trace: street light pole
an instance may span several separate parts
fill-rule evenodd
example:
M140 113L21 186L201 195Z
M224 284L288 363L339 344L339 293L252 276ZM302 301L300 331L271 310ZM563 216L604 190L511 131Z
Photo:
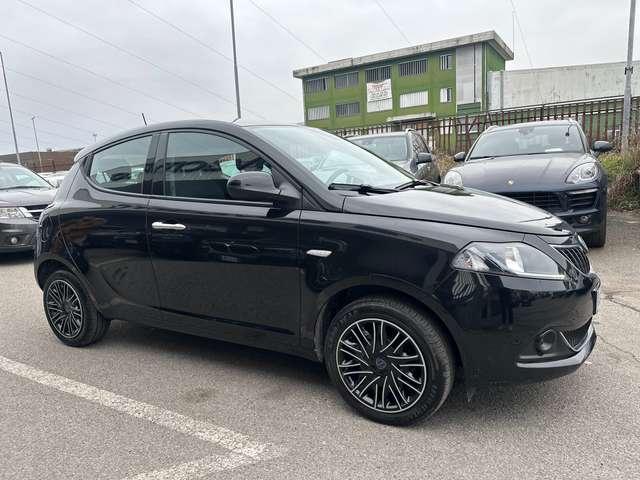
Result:
M37 152L39 163L40 173L42 173L43 169L41 154L38 140L36 127L35 122L35 116L32 116L31 118L33 126L35 140Z
M0 54L0 63L2 67L2 70L7 101L8 108L10 116L10 120L12 129L15 151L16 158L19 165L21 165L21 161L18 146L13 116L8 87L3 56L1 51Z
M623 107L622 145L621 145L623 155L627 151L629 143L631 108L631 79L633 72L633 47L635 24L635 10L636 2L635 0L631 0L630 5L630 13L629 24L628 41L627 62L625 68L625 85Z
M237 57L236 50L235 27L234 17L233 0L230 0L231 29L232 35L233 58L234 68L235 89L236 97L237 117L234 122L241 118L241 110L240 97L238 75Z

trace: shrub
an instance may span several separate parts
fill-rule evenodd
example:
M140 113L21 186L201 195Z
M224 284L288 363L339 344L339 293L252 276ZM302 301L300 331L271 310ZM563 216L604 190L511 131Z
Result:
M638 190L637 177L640 166L640 135L635 135L630 138L628 151L623 155L619 151L615 151L601 156L600 160L609 177L608 201L610 208L627 210L628 209L640 209L640 191Z

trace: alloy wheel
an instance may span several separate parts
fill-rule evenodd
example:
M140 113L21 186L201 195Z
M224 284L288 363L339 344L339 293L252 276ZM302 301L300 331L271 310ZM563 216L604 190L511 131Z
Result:
M52 325L59 334L66 338L73 338L77 336L82 328L83 320L83 312L80 298L74 287L66 281L58 279L50 283L45 298L45 306L47 313Z
M380 412L392 414L404 411L411 407L421 398L427 384L427 370L424 358L414 339L403 329L390 321L381 319L361 319L352 324L344 330L338 341L336 352L336 364L340 378L353 397L366 406Z

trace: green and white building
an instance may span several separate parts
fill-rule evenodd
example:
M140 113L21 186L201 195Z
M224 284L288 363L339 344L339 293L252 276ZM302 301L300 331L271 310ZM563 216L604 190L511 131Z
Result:
M326 129L333 129L426 119L485 111L488 107L488 73L505 70L505 61L513 59L513 53L496 32L490 31L354 58L342 59L325 64L294 70L293 76L303 81L305 124Z

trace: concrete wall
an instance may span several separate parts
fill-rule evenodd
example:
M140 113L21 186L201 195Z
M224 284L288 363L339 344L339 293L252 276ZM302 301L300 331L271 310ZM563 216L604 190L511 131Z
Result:
M547 103L560 102L621 95L624 93L624 62L612 63L583 65L520 70L489 72L488 80L489 110L494 110ZM640 92L640 62L634 62L634 71L632 89L633 94Z

